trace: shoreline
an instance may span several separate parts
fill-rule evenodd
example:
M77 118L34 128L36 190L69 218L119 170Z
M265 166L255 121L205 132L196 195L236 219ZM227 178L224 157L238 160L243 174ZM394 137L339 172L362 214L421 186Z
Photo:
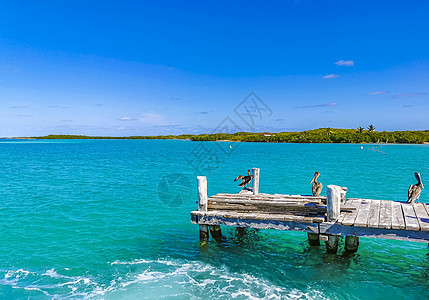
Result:
M206 141L225 142L229 143L236 142L254 142L277 143L329 143L342 144L346 143L355 144L420 144L429 144L429 130L409 131L382 131L355 129L323 128L297 132L281 132L275 133L263 132L259 133L249 132L223 133L201 134L160 135L138 136L124 136L120 137L108 136L64 135L31 136L23 137L15 137L15 139L23 140L32 139L101 139L107 140L112 139L121 140L126 139L130 140L135 139L157 139L195 141Z

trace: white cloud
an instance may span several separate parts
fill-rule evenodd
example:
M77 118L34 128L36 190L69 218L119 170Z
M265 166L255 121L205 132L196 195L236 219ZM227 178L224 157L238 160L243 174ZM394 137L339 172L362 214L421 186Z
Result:
M354 66L354 61L350 60L347 61L341 60L336 62L335 61L335 65L340 66Z
M137 121L139 120L134 118L128 117L122 117L116 120L123 121Z
M321 78L323 79L333 79L338 78L341 76L334 74L328 74L330 75L326 75Z
M388 92L386 91L372 91L374 92L369 92L368 95L378 95L385 94Z
M139 121L145 124L156 125L166 125L165 122L165 118L161 115L153 112L143 113L142 119L141 117Z
M406 93L399 93L394 95L394 98L411 98L419 96L423 96L427 94L426 93L416 92L410 92Z

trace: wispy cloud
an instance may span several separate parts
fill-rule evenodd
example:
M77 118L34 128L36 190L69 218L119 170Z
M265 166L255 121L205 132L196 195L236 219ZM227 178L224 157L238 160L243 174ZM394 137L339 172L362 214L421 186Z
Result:
M130 117L122 117L117 119L119 121L138 121L138 119Z
M427 95L426 93L416 92L411 92L407 93L399 93L394 95L393 97L396 98L412 98L414 97Z
M58 105L51 105L47 107L51 108L67 108L69 107Z
M154 112L147 112L149 113L144 113L142 118L140 118L140 122L150 125L166 125L163 116Z
M299 106L295 106L295 108L302 109L308 108L312 108L329 107L333 107L338 105L338 103L337 102L333 102L331 103L319 104L311 105Z
M328 74L330 75L326 75L321 78L323 79L332 79L339 78L340 76L336 74Z
M354 66L354 61L350 60L347 61L341 60L336 62L335 61L335 65L340 66Z
M369 95L380 95L385 94L388 92L386 91L373 91L371 92L366 93Z
M18 106L14 106L8 107L11 109L20 109L27 108L27 106L19 105Z
M28 118L34 116L29 114L24 115L20 114L22 115L17 115L18 118Z

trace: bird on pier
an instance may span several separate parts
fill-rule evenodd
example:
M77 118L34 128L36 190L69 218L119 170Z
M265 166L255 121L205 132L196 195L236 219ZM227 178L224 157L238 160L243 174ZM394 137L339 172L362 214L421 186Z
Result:
M240 179L242 180L240 184L239 183L239 187L243 187L249 184L250 182L253 178L254 177L250 174L250 170L248 170L248 174L247 176L239 175L234 181L240 180Z
M424 189L424 187L421 178L420 173L416 172L414 174L418 182L414 185L410 185L409 189L408 190L408 199L407 203L413 203L417 200L419 199L422 189Z
M317 178L320 176L320 172L315 172L315 173L311 181L310 180L310 184L313 183L312 188L312 190L313 196L319 196L322 190L323 184L319 182L317 182Z

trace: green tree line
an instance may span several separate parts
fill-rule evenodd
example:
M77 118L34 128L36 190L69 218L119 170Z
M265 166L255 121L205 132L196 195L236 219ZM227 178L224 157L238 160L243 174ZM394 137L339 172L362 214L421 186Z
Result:
M34 138L39 139L174 139L198 141L218 141L223 140L249 142L264 142L281 143L285 142L292 143L375 143L379 142L383 143L387 142L392 143L407 143L416 144L429 143L429 130L417 131L375 131L374 127L370 125L367 130L361 127L354 129L345 129L323 128L298 132L262 133L238 132L233 134L221 133L192 135L188 134L178 135L142 136L116 137L73 135L51 135Z

